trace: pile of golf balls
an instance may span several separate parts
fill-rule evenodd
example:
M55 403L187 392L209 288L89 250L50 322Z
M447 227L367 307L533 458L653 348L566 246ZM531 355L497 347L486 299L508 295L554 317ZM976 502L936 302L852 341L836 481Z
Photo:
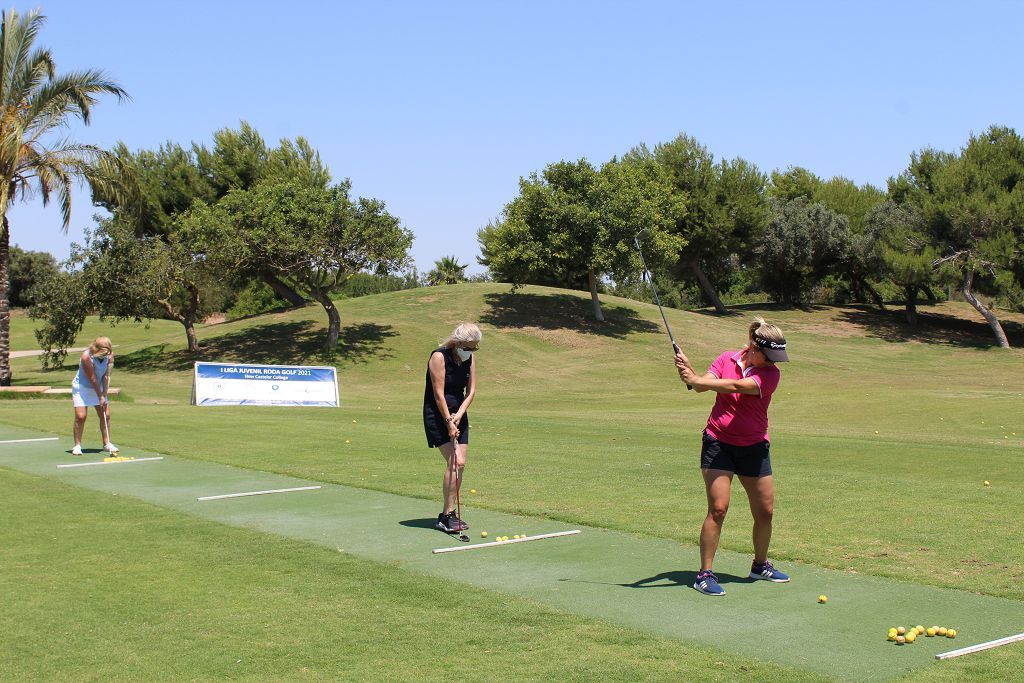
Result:
M911 644L921 635L928 637L943 636L949 638L955 638L957 634L956 630L942 626L935 626L927 628L920 625L908 629L904 626L890 627L887 633L887 639L894 642L898 645Z

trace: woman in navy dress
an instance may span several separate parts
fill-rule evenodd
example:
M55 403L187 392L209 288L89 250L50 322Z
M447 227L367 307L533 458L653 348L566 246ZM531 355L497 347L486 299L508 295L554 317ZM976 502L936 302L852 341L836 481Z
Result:
M462 323L432 352L428 362L423 407L423 419L428 446L439 450L446 463L443 480L443 508L437 519L436 528L447 533L459 533L469 528L464 520L460 522L455 513L457 486L466 463L469 439L469 418L467 412L475 396L476 382L476 365L473 353L478 350L482 334L476 324Z

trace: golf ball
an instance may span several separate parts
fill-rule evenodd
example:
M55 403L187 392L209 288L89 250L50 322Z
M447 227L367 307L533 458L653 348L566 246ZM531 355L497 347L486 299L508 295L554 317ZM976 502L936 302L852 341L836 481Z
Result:
M819 595L818 600L818 602L823 604L828 602L828 598L827 596L823 594L824 595Z
M486 538L488 536L488 532L486 531L482 531L480 535L481 535L482 538Z
M946 633L946 637L951 638L955 638L957 633L955 629L948 629Z
M476 493L476 489L470 489L469 493L474 494Z

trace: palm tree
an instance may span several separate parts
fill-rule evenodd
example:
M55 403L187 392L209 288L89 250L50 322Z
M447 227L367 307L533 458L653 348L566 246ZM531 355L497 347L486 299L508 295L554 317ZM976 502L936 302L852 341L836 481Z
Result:
M118 174L124 168L113 155L95 146L76 143L59 135L72 116L89 125L91 108L100 94L115 95L119 101L127 99L127 93L100 70L78 71L57 75L50 50L33 46L45 19L37 10L23 14L11 10L2 12L0 35L0 216L2 220L0 227L0 386L10 386L9 337L10 315L8 298L10 227L6 211L14 200L29 200L38 193L45 206L54 194L59 201L65 234L70 224L73 183L87 181L95 191L114 193L124 179Z
M469 265L459 265L456 256L446 256L435 262L435 268L427 274L427 283L431 286L443 284L455 284L466 280L464 271Z

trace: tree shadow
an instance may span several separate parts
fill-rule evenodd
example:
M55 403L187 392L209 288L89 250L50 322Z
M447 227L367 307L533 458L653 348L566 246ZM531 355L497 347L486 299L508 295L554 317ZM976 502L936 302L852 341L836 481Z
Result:
M868 336L891 342L913 341L957 347L983 349L997 347L997 343L991 328L984 320L969 320L948 314L918 311L918 326L907 323L904 308L882 310L864 307L841 310L838 320L855 325L865 330ZM1024 344L1024 324L1010 320L1000 320L1011 346L1017 347Z
M385 340L397 335L391 326L366 323L347 326L342 329L338 347L329 351L324 348L326 331L311 321L285 321L254 326L201 341L198 354L192 354L183 349L167 351L168 344L154 345L117 358L117 369L129 372L149 372L154 370L179 371L191 369L196 361L227 362L240 362L256 364L332 364L342 361L365 363L371 358L390 358L391 354L382 350Z
M625 306L602 303L605 321L599 322L594 319L590 299L563 294L506 293L485 294L484 301L488 308L481 317L479 322L501 328L533 327L548 330L570 329L581 333L622 339L633 332L656 333L662 331L660 325L639 317L636 310Z
M750 313L773 312L780 312L798 310L806 313L824 310L829 307L821 305L809 304L794 305L771 302L757 303L729 305L726 313L719 313L713 308L703 308L690 311L695 314L718 318L731 317L747 317Z

